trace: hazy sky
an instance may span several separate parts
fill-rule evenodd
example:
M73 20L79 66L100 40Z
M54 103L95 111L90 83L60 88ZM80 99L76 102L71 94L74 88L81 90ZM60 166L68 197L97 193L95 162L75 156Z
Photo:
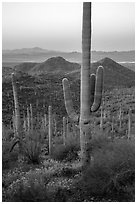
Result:
M82 21L82 3L78 2L79 3L52 3L54 2L49 3L45 2L41 3L32 2L28 3L22 2L23 3L11 2L4 2L2 5L2 49L13 49L27 47L39 47L52 50L73 51L81 51ZM92 50L103 50L107 51L120 50L130 50L135 49L135 3L131 2L127 2L101 3L94 2L92 9Z

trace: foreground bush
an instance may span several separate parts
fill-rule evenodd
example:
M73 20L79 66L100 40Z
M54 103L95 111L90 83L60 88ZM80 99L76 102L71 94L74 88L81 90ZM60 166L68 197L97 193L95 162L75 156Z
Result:
M5 170L3 169L8 169L12 167L17 160L18 158L18 153L17 149L13 149L15 150L11 153L10 154L11 142L11 135L14 133L9 129L10 128L5 126L5 125L2 125L2 169Z
M78 146L74 144L75 145L70 144L72 145L67 145L59 144L61 145L56 145L53 150L52 153L51 157L56 160L63 161L63 160L66 161L72 161L77 159L78 157L78 152L79 148Z
M98 142L97 148L98 149L94 148L92 153L94 159L88 169L85 170L80 180L77 184L78 189L80 188L81 191L85 193L82 195L86 197L89 196L93 196L102 198L105 197L111 198L112 200L123 201L134 201L134 197L135 173L135 150L134 141L118 139L116 139L116 140L112 142L112 141L105 143L101 147Z

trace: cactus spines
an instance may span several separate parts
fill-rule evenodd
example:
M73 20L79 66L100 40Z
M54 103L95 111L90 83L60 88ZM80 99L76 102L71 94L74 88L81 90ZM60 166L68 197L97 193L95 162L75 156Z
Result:
M75 122L79 122L80 128L80 135L81 151L81 155L82 165L85 166L90 162L90 155L88 149L88 145L91 132L91 124L90 126L91 118L91 113L97 111L99 108L101 103L103 86L103 67L99 66L97 70L96 77L93 75L90 76L90 66L91 44L91 2L84 2L83 5L83 16L82 37L82 59L81 76L81 80L80 111L80 120L79 117L74 110L69 87L69 84L67 78L63 79L63 85L65 104L67 112L70 118Z
M52 108L50 105L48 108L48 114L49 124L48 129L49 143L49 155L51 155L52 147Z

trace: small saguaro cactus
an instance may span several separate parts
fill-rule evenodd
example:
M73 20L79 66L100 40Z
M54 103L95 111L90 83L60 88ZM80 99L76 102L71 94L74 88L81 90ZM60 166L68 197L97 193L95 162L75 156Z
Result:
M90 163L90 154L88 150L89 149L88 144L89 146L89 139L91 135L91 130L92 114L98 110L100 106L102 97L103 85L103 67L99 66L97 70L96 77L93 73L90 77L90 69L91 41L91 2L84 2L83 5L83 17L82 38L82 58L81 77L81 81L80 102L80 116L76 113L73 107L68 79L66 78L63 79L63 83L64 97L66 109L69 116L73 121L79 123L80 131L80 136L81 156L82 166L84 167Z
M67 118L63 117L63 144L66 145L66 139L67 135L66 132L67 134L66 129L66 119Z
M131 109L129 109L128 114L128 139L132 138L131 137L131 116L132 114Z
M30 104L30 115L31 127L31 131L33 131L33 113L32 104Z
M52 108L53 107L49 106L48 110L48 114L49 124L48 129L49 143L49 155L51 155L52 147L52 133L53 135L52 131L53 131L52 127L53 123L52 118Z
M29 107L27 107L27 130L30 131L30 114Z
M103 130L103 107L101 105L101 110L100 123L100 129Z

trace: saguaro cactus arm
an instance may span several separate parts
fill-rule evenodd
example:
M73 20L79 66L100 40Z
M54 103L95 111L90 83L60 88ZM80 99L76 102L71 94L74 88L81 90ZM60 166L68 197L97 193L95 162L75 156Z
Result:
M64 78L62 82L63 82L63 85L64 97L66 110L69 116L74 122L78 122L79 120L79 116L75 111L74 109L72 100L70 91L70 87L69 82L67 78Z
M91 74L90 79L90 98L91 112L94 112L98 110L100 106L102 98L103 84L103 67L101 66L99 66L97 70L97 74ZM63 82L64 99L65 103L66 110L70 118L75 122L79 122L79 116L75 111L74 109L72 100L70 91L70 87L69 82L67 78L64 78L62 82Z
M90 89L91 87L90 94L90 106L92 106L94 101L95 85L96 78L95 74L91 74L90 77Z
M93 106L91 107L91 111L94 112L98 110L101 104L102 97L103 85L103 70L104 70L102 66L99 66L97 70L96 79L95 91L94 100Z

